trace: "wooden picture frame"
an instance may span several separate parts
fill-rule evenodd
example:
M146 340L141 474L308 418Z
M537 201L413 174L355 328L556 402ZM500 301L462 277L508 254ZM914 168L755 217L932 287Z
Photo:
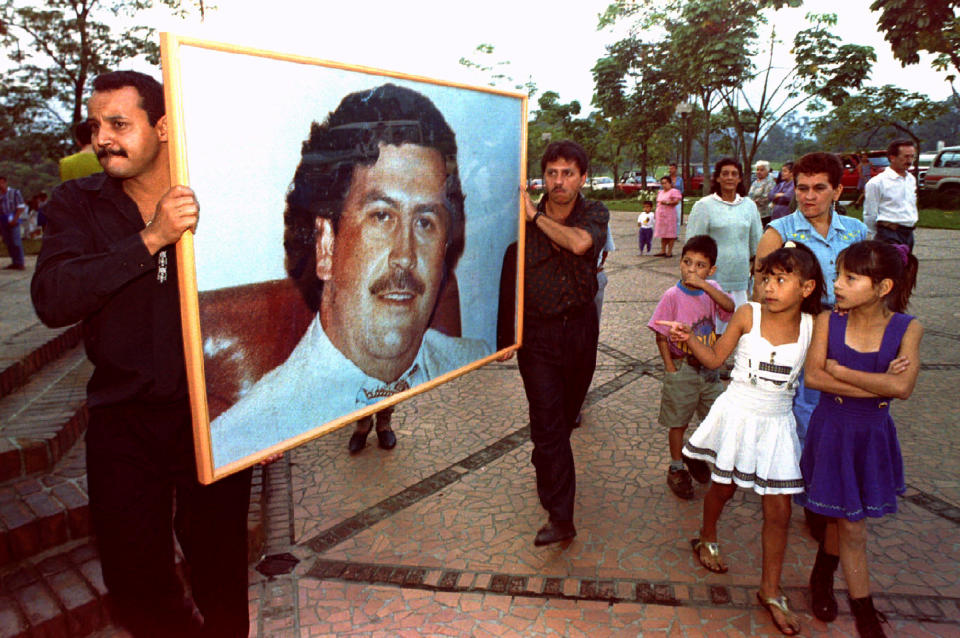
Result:
M527 97L522 94L162 33L161 42L172 182L193 187L202 210L196 235L187 231L176 247L182 321L199 480L208 483L339 428L495 360L520 347L523 265L504 256L522 254L524 219L517 188L525 182ZM501 301L501 287L517 293Z

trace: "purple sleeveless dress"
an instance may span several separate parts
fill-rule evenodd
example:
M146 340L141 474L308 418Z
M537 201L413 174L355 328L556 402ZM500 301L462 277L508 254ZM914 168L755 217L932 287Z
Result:
M890 398L854 398L823 392L812 416L800 462L806 492L796 498L800 504L813 511L831 517L857 521L867 517L879 517L897 511L897 496L905 491L902 457L894 423L889 412ZM896 358L901 340L913 316L896 313L890 319L878 351L863 353L854 350L845 344L847 317L835 313L830 315L827 357L849 368L869 372L885 372L891 360Z

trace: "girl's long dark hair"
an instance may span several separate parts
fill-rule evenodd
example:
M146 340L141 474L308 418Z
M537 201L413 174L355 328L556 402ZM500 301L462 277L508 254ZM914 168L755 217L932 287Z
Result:
M857 242L844 250L837 256L837 267L852 273L869 277L875 285L888 277L893 283L893 287L884 300L892 312L904 312L908 305L909 299L915 286L918 269L918 261L905 245L896 245L874 240Z
M815 315L819 314L822 309L821 300L825 291L825 285L821 267L814 253L805 244L795 244L783 247L771 253L761 260L758 273L773 274L773 269L778 268L787 273L797 273L803 283L808 280L814 281L814 290L801 302L801 311Z

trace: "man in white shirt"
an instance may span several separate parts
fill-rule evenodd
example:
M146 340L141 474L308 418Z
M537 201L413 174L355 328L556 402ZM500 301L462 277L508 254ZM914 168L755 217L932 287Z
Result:
M863 212L863 220L876 239L895 244L906 244L912 252L914 241L914 228L918 221L918 215L915 178L909 171L916 157L916 147L911 140L896 140L889 145L887 154L891 165L870 180L865 187L865 196Z

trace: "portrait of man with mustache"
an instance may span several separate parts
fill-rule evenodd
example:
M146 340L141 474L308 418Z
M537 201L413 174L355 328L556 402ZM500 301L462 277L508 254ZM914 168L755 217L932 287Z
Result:
M433 102L418 92L391 84L347 95L322 124L313 123L286 199L284 243L287 273L316 315L288 359L243 392L239 400L211 423L214 465L219 467L491 354L484 341L450 336L430 327L441 294L463 252L465 230L464 197L458 172L456 137Z

